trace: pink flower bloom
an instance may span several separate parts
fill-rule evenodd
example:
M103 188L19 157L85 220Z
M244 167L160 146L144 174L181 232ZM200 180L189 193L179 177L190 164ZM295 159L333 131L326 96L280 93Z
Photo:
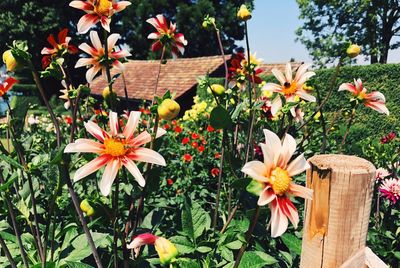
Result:
M299 123L303 123L304 113L300 108L296 107L295 110L295 114L296 114L294 118L295 122Z
M69 5L74 8L82 10L88 14L82 16L77 25L78 32L82 34L86 33L89 29L100 21L103 28L109 32L110 32L110 27L111 17L113 14L121 11L131 4L129 1L120 1L118 2L114 0L88 0L84 1L76 0L77 1L72 1Z
M288 226L288 219L291 221L295 228L297 228L299 218L297 210L289 198L291 196L296 196L309 199L312 199L313 191L305 187L296 184L292 182L292 177L301 173L308 169L309 165L302 154L289 163L290 160L296 149L296 143L294 138L290 135L286 133L283 143L275 133L265 129L264 131L266 143L260 143L264 158L264 162L258 161L249 161L241 170L250 177L262 183L264 188L259 197L258 205L263 206L268 204L271 210L271 233L272 237L277 237L283 234L286 230Z
M127 247L129 249L133 249L137 257L140 251L140 247L146 245L154 245L159 257L161 264L168 264L174 261L178 255L178 251L174 244L169 241L168 239L161 237L156 236L150 233L144 233L135 237Z
M163 15L159 14L155 18L151 18L146 21L156 28L157 32L150 33L147 38L157 40L152 46L152 50L153 52L157 51L161 49L166 45L170 46L173 58L177 58L179 53L184 54L184 48L187 44L187 41L182 33L176 33L176 24L170 22L169 27L166 19Z
M68 37L68 30L69 29L65 28L58 33L58 43L55 39L53 34L50 34L47 39L47 40L52 47L53 48L44 47L41 52L42 55L46 55L42 58L42 68L45 69L51 62L54 57L62 56L65 52L67 52L71 54L75 54L79 51L78 50L74 45L70 45L69 43L72 37Z
M108 61L105 60L105 50L102 44L96 31L90 31L90 37L93 47L92 47L85 43L81 44L79 48L91 56L91 58L81 58L76 62L75 68L86 66L92 66L86 73L86 80L90 84L98 72L102 71L104 78L106 74L106 65L110 64L114 67L120 72L124 72L124 65L118 60L132 55L126 50L115 51L114 48L115 45L120 36L119 34L112 34L108 37L107 41L108 45Z
M358 100L364 103L365 106L384 114L389 115L389 111L386 106L385 103L385 99L384 95L380 92L376 91L370 92L372 93L367 93L367 89L363 86L361 79L354 79L354 85L350 83L345 83L341 84L338 91L344 91L344 90L348 91Z
M298 69L294 78L293 79L292 68L289 62L286 66L285 74L278 70L274 68L272 72L276 78L280 83L280 85L273 83L268 83L264 85L263 90L279 93L272 102L271 112L274 117L282 107L282 101L279 95L284 95L286 102L295 102L295 96L299 97L307 101L313 102L317 101L315 97L311 95L305 90L303 88L304 83L311 77L315 75L315 73L310 71L306 72L310 65L308 64L302 64ZM294 107L291 108L291 113L294 117L296 116Z
M99 142L88 139L79 139L74 142L67 145L64 151L66 153L97 153L99 156L84 166L78 169L74 176L74 181L78 181L100 169L101 167L106 166L101 180L99 186L102 194L106 196L110 193L112 184L117 175L119 169L123 166L128 170L142 187L145 185L145 181L140 171L134 162L135 161L145 162L165 166L166 164L164 159L159 153L141 146L151 141L151 136L146 130L138 135L134 134L139 121L141 112L131 111L129 118L123 131L119 132L118 114L114 112L110 112L109 119L110 131L109 133L100 128L97 124L91 121L84 123L85 128L92 136L96 138ZM158 137L166 133L161 128L157 134Z
M381 191L382 196L388 199L394 204L400 199L400 183L399 179L392 178L390 179L386 179L382 181L382 185L379 187L380 193Z
M376 180L384 179L384 178L389 176L390 175L392 174L390 173L389 172L389 171L383 168L378 168L376 171Z
M69 97L69 90L65 80L62 80L61 83L63 87L64 88L59 91L62 93L59 97L61 99L65 101L64 103L64 107L67 111L70 107L71 103L71 101Z

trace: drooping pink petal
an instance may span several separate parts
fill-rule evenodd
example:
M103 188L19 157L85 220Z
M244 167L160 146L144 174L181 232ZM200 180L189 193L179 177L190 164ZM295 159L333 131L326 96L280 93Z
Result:
M385 104L386 103L381 102L367 101L365 102L365 106L369 107L381 113L383 113L387 115L389 115L389 111Z
M282 91L282 87L280 85L273 83L266 83L261 90L266 91L276 92L280 92Z
M310 94L302 90L298 90L296 93L299 97L307 101L312 102L316 102L316 98Z
M273 101L272 100L271 107L271 112L272 116L275 116L279 111L282 107L282 101L279 95L278 96L277 95Z
M121 163L119 159L115 158L108 162L108 163L105 169L101 181L100 179L99 187L101 192L103 196L107 196L109 195L111 191L111 187L117 175L118 171L121 166Z
M116 136L118 133L119 128L118 115L116 112L110 111L109 116L109 120L110 132L111 136Z
M384 102L386 101L385 97L381 92L377 91L372 91L374 92L369 93L366 95L366 99L372 101L377 101Z
M127 245L128 250L129 249L133 249L138 248L144 245L153 245L157 239L158 237L149 233L144 233L137 236L132 240L130 244Z
M266 168L265 164L259 161L256 160L254 161L247 162L241 170L244 173L250 177L258 181L263 182L267 182L268 180L265 176L268 174Z
M104 145L98 142L88 139L78 139L73 143L71 143L66 146L64 150L65 153L73 153L77 152L88 153L95 153L99 154L103 152L104 150Z
M112 58L117 59L128 57L132 55L130 52L124 49L123 49L121 50L120 50L116 52L112 52L111 54Z
M158 41L154 43L151 48L153 52L155 52L161 49L162 49L163 46L161 42L159 41Z
M160 37L160 33L158 32L152 32L154 33L150 33L147 38L150 39L159 39Z
M95 172L112 160L112 158L108 155L103 155L99 156L80 168L76 171L73 179L75 182Z
M50 55L54 53L55 51L55 50L50 48L44 47L41 52L42 55Z
M274 168L275 164L274 159L275 155L274 152L272 152L270 151L270 147L263 143L258 144L260 145L263 155L264 160L265 170L264 176L269 176L272 169Z
M91 121L87 121L89 122L85 122L84 125L86 129L91 135L97 139L102 142L104 142L105 138L108 138L108 134L103 130L95 123Z
M131 153L130 152L127 156L129 159L140 162L144 162L163 166L167 166L165 160L160 154L153 150L146 148L142 147L134 149Z
M280 197L278 198L279 206L283 213L290 221L293 225L296 230L299 222L299 216L296 208L293 204L288 197Z
M297 82L298 86L302 86L308 79L315 75L315 72L307 72L305 73L301 76Z
M273 201L273 200L277 198L277 197L270 185L267 185L261 193L259 197L258 202L257 201L258 206L264 206L268 204Z
M102 27L108 32L110 32L110 28L111 18L105 17L107 16L102 16L100 20Z
M136 111L132 111L129 113L129 117L124 129L123 134L124 136L127 140L133 137L134 131L136 130L138 123L139 122L141 113Z
M119 72L123 72L125 71L125 67L123 63L122 63L118 60L114 60L112 64L113 67Z
M186 46L188 42L187 41L182 33L178 33L176 34L175 35L175 40L183 45L185 45ZM173 31L175 31L174 29Z
M306 187L293 183L290 184L289 192L291 195L300 197L311 200L313 196L313 190Z
M77 62L75 66L75 68L78 68L86 66L93 65L94 61L92 58L80 58Z
M274 201L270 203L271 213L271 235L273 238L281 236L287 229L288 225L288 220L287 218L283 213L279 205L278 201Z
M290 163L287 167L288 175L291 177L295 176L305 171L305 170L310 168L310 166L306 159L305 160L304 154L302 154L297 157L297 158L290 162Z
M78 31L80 34L84 34L93 26L100 20L98 16L94 14L87 14L83 16L82 16L80 20L78 22L77 27Z
M126 157L122 159L122 162L123 164L126 168L132 175L141 187L144 187L145 185L145 180L143 176L140 171L136 165L133 161Z
M112 51L115 46L116 43L120 37L120 35L118 34L111 34L108 38L107 40L109 53Z
M91 83L96 75L99 73L102 68L100 65L94 65L93 67L87 70L86 75L86 79L88 83Z
M92 47L85 43L83 43L79 46L79 50L80 49L93 57L98 55L98 51Z
M302 64L298 69L297 71L294 79L296 82L300 80L300 79L307 70L311 65L309 64Z

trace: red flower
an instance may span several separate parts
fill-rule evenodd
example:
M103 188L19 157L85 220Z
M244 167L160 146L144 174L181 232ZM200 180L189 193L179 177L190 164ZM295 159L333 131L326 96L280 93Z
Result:
M170 129L170 125L167 123L165 124L164 124L163 128L166 130Z
M4 82L0 84L0 97L2 97L7 91L11 89L14 84L19 82L19 81L12 77L8 77Z
M213 178L214 176L214 178L218 176L220 171L219 168L215 168L217 167L211 169L211 174Z
M177 121L175 119L171 121L172 125L177 125Z
M396 133L392 131L393 132L391 132L387 135L385 136L380 140L381 144L385 144L390 142L396 138Z
M57 57L61 57L66 53L74 54L78 53L78 48L73 45L69 45L69 42L72 38L67 36L68 32L67 28L62 29L58 34L58 44L53 34L50 34L47 39L47 40L53 48L48 48L46 47L42 49L41 54L45 55L42 59L42 68L45 69L51 62L53 58Z
M196 142L192 142L191 146L194 148L197 148L198 147L198 143Z
M187 144L190 140L188 137L186 137L182 139L182 143L183 145Z
M201 144L198 148L199 153L200 152L203 152L205 149L206 148L202 145Z
M174 183L172 179L167 179L167 183L168 185L172 185Z
M68 124L71 125L72 123L72 118L70 116L66 116L68 117L65 117L65 121L67 125Z
M182 128L178 125L174 128L174 131L177 133L181 133L182 132Z
M215 152L215 159L219 159L221 156L221 154L217 152L216 154Z
M166 45L170 46L173 58L177 58L179 53L184 54L184 48L187 44L187 40L185 39L183 34L179 33L176 33L176 24L172 23L168 24L167 21L163 15L159 14L155 18L151 18L146 21L156 28L157 32L150 33L147 38L157 40L152 46L152 50L153 52L157 51L161 49Z
M207 126L207 131L209 132L213 132L215 129L210 125Z
M199 135L195 133L193 133L191 137L193 138L191 139L198 139L199 137Z
M188 162L192 161L192 156L189 154L184 154L183 159L184 157L184 161Z

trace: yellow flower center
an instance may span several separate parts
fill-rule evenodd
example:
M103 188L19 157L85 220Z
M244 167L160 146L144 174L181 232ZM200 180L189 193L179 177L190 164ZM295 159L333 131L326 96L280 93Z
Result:
M98 0L94 2L94 12L100 15L105 16L109 16L109 12L112 8L112 1L108 0Z
M279 168L281 167L276 167L271 173L271 175L269 179L269 181L275 194L281 196L285 194L289 189L292 178L291 178L286 170Z
M116 157L122 156L126 154L127 150L125 146L124 140L118 139L110 138L104 140L105 152L105 154L108 154L113 156Z
M357 98L360 100L364 100L366 97L367 93L365 91L361 91L358 95Z
M297 90L297 85L296 81L292 81L291 83L287 82L286 81L282 87L282 91L284 94L285 95L290 95L294 94Z

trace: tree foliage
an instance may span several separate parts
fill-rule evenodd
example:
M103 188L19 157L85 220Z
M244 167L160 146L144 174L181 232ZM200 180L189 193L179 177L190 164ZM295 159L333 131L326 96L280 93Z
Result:
M392 38L400 35L400 0L354 0L350 1L344 0L297 0L300 11L300 17L303 21L303 25L297 30L298 40L306 46L315 62L321 65L331 62L338 56L343 46L348 42L357 43L363 46L363 54L370 58L371 63L386 63L389 50L399 48L400 42Z

